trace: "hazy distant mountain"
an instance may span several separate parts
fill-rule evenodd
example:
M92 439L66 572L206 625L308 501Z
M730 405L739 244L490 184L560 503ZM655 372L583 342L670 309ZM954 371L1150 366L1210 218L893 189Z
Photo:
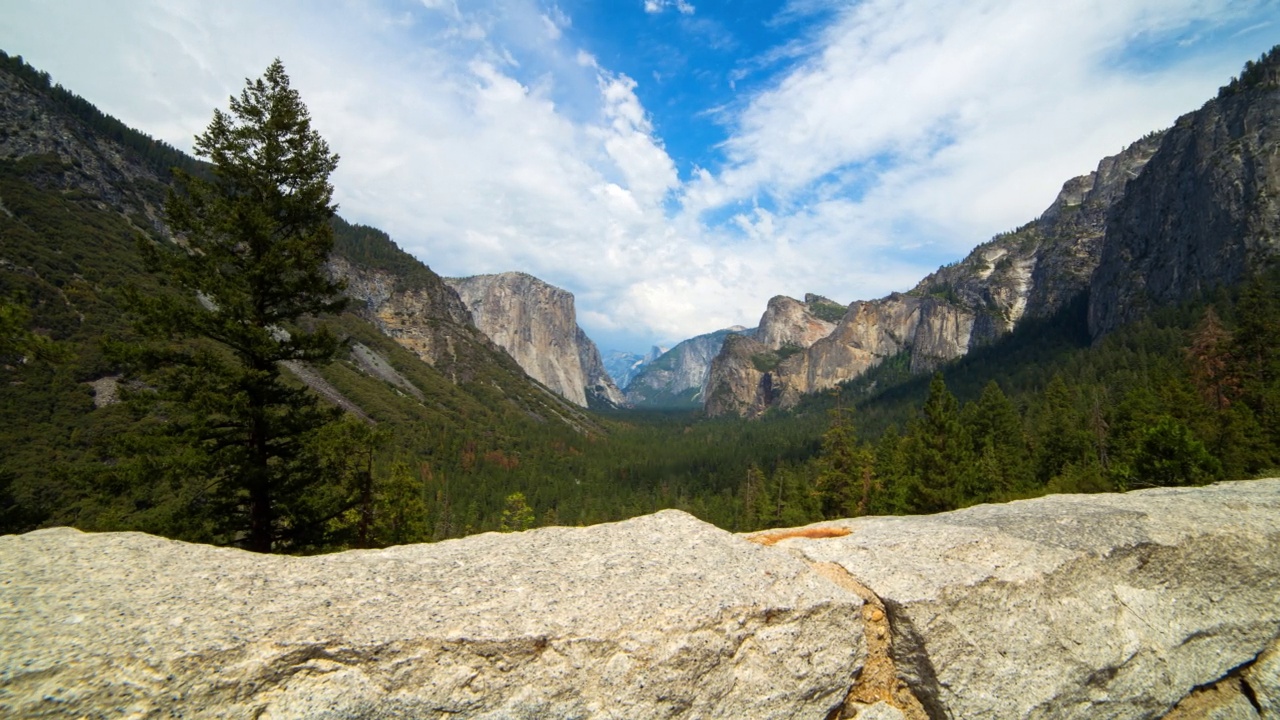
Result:
M740 325L687 339L644 365L627 386L627 402L636 407L661 408L696 408L702 404L711 361L719 352L727 336L748 331Z

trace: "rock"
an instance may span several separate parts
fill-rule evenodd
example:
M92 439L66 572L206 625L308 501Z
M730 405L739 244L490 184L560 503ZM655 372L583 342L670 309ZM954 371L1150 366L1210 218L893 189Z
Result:
M471 381L477 367L492 363L495 354L510 364L510 359L477 330L457 293L445 284L441 278L425 266L419 266L412 280L391 271L360 265L336 254L330 257L327 267L331 276L346 283L346 295L353 300L351 309L373 324L381 332L457 383Z
M1268 650L1259 657L1255 663L1242 672L1243 681L1248 686L1257 705L1260 716L1266 720L1280 720L1280 639L1271 645Z
M803 529L775 544L813 562L837 564L882 599L892 626L893 654L898 670L933 717L976 718L1149 718L1161 716L1195 689L1215 683L1243 665L1270 680L1254 680L1261 696L1275 689L1274 655L1259 657L1280 636L1280 480L1225 483L1203 488L1162 488L1122 494L1054 496L920 517L864 518L822 524L829 536L812 540Z
M628 403L637 407L697 407L703 404L709 379L711 364L729 335L751 333L746 328L735 326L685 340L666 351L647 359L627 387L626 398Z
M779 718L919 720L926 718L1276 718L1280 668L1280 479L1110 495L1055 496L921 517L859 518L735 537L676 510L591 528L559 528L315 557L265 556L126 533L85 534L65 527L0 538L0 713L6 717L529 718Z
M859 711L855 717L858 720L906 720L905 716L901 710L885 702L881 701L867 707Z
M0 713L7 717L230 717L293 718L462 717L476 718L821 718L840 705L865 654L860 621L861 602L787 553L759 546L675 510L618 523L584 528L546 528L518 534L487 534L454 541L309 557L268 556L166 540L137 533L85 534L65 527L0 538Z
M445 279L461 298L476 326L498 346L508 352L528 375L571 402L583 407L589 406L588 399L614 406L623 404L625 399L605 370L598 349L577 324L573 294L524 273L508 272L499 274Z
M1092 279L1089 301L1089 328L1096 338L1146 314L1152 308L1207 296L1213 289L1238 282L1280 251L1280 79L1280 54L1274 54L1259 70L1270 81L1224 94L1178 120L1163 138L1158 151L1139 176L1131 181L1109 217L1099 266Z

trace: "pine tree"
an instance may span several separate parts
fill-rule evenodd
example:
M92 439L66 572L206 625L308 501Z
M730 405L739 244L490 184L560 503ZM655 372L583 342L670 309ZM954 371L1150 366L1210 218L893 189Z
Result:
M1017 409L993 379L985 387L978 401L966 406L964 416L980 471L977 480L977 496L970 499L975 502L994 500L1010 497L1030 485L1029 453L1020 416Z
M525 496L521 491L506 496L499 526L501 532L517 532L531 529L536 521L536 515L534 511L529 505Z
M336 419L338 412L320 406L309 390L281 380L282 362L324 363L334 357L343 343L323 325L311 331L298 322L342 310L341 286L329 279L323 268L334 241L329 219L335 214L329 177L339 159L311 126L308 111L289 81L281 61L275 60L260 79L248 81L240 96L230 98L230 112L215 110L211 124L195 141L196 154L213 164L210 180L177 171L179 190L170 192L165 211L176 242L173 246L142 245L150 266L178 291L148 298L133 292L130 298L143 332L172 342L131 355L158 389L156 400L168 402L174 415L170 428L203 454L202 471L219 515L229 538L259 552L315 544L326 523L349 507L349 499L326 492L321 471L308 455L315 431Z
M1097 454L1094 444L1094 434L1089 431L1090 424L1076 406L1076 392L1068 386L1060 374L1055 374L1038 400L1036 430L1039 441L1036 463L1036 474L1038 482L1046 485L1069 465L1076 466L1093 462Z
M870 449L859 444L850 413L841 406L832 411L832 422L822 440L822 450L816 462L817 482L823 515L829 518L851 517L866 514L869 510L874 478L874 458Z
M958 401L947 388L941 373L935 373L930 384L929 395L923 408L921 417L912 423L908 432L909 451L908 459L917 482L914 487L911 512L938 512L971 503L976 494L976 469L970 439L961 421Z

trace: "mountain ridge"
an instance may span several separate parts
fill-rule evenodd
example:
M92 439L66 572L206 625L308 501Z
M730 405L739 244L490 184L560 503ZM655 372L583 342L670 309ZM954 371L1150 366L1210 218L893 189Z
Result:
M756 341L728 343L712 364L706 414L758 417L770 408L794 408L799 398L852 380L891 356L909 351L911 373L926 373L1010 332L1020 321L1050 316L1081 292L1089 294L1089 322L1094 339L1142 316L1150 308L1204 296L1214 288L1238 283L1280 249L1279 169L1274 148L1280 145L1280 53L1273 51L1252 69L1250 83L1235 82L1167 130L1150 133L1115 155L1104 158L1093 172L1067 181L1052 204L1034 221L977 246L962 260L929 274L911 290L875 300L854 302L830 333L812 341L811 318L796 316L792 324ZM761 323L783 302L774 298ZM763 362L779 351L786 355L775 363ZM793 342L786 333L804 334L804 342Z

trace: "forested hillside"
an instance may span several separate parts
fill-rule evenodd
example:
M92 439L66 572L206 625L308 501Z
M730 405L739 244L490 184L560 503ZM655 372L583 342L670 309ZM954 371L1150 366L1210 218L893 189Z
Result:
M301 318L292 329L307 332L322 321L344 341L336 359L281 373L282 381L344 406L346 419L317 434L304 456L321 478L307 493L319 531L278 549L299 552L444 539L481 531L602 522L676 506L729 529L741 530L867 513L926 512L1052 492L1090 492L1252 477L1280 466L1280 271L1260 259L1242 282L1153 312L1093 342L1085 295L926 376L911 376L905 353L836 389L752 421L703 418L694 413L587 412L529 380L512 360L459 319L436 274L378 230L334 219L332 268L341 266L351 304L339 315ZM120 349L143 344L134 299L181 294L146 265L146 247L174 249L163 208L172 165L204 178L208 168L108 117L16 58L2 57L0 74L0 366L0 533L66 524L89 530L142 530L177 538L231 544L245 539L227 526L193 451L167 432L182 416L157 413L148 378L127 376Z

